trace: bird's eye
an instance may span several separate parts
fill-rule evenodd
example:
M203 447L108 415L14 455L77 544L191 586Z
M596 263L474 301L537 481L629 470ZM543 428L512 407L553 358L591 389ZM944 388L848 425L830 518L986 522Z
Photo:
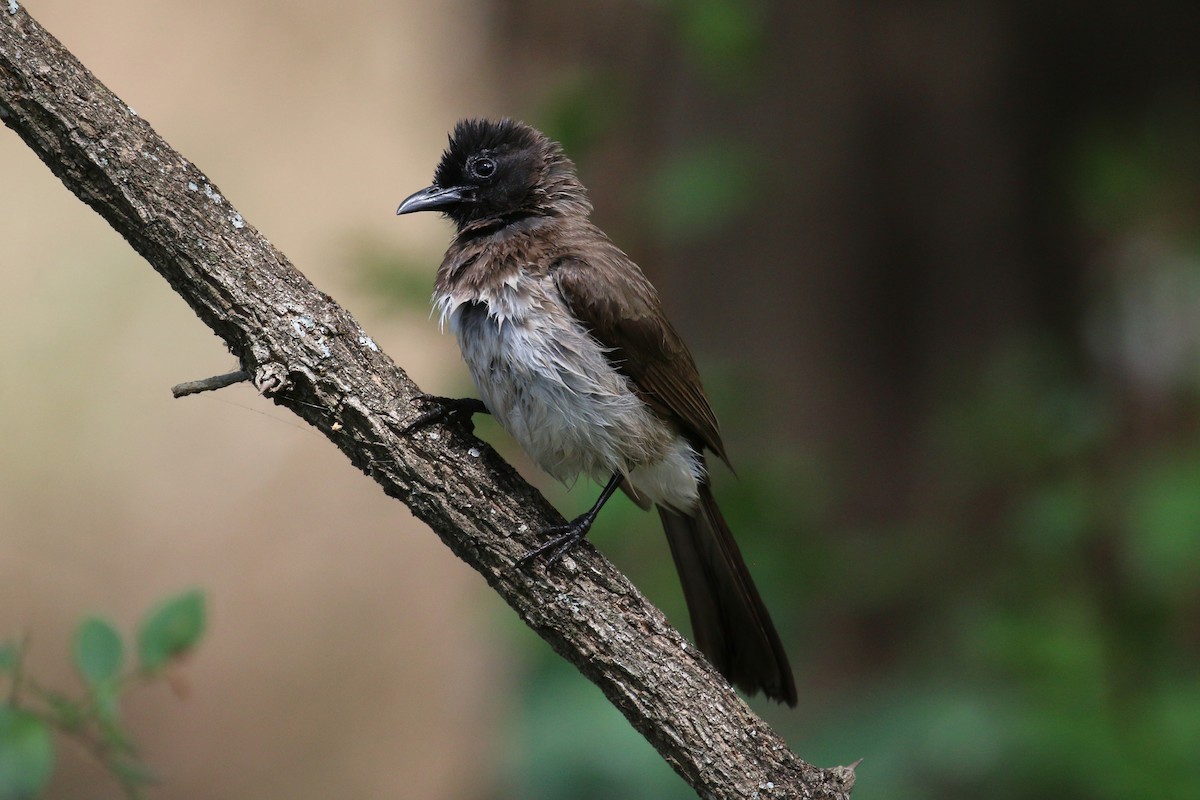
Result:
M495 173L497 169L497 164L493 159L486 157L478 157L469 166L470 171L474 177L485 180L491 178Z

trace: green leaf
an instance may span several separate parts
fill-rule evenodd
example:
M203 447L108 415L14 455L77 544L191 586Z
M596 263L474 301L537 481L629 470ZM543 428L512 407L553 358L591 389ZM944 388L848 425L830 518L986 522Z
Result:
M49 729L43 721L31 713L6 705L0 705L0 800L28 800L39 795L45 787L53 767L54 753Z
M139 657L142 669L152 671L160 669L170 660L183 654L195 646L203 634L206 620L204 594L198 590L191 590L167 600L151 611L143 621L138 636Z
M107 621L94 617L83 620L76 631L73 644L73 655L75 666L87 684L92 687L113 679L119 674L123 661L123 644L118 633Z

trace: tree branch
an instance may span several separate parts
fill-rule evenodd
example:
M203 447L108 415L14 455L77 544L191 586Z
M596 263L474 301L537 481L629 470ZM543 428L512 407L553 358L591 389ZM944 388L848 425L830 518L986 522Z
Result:
M461 428L436 427L408 438L396 433L417 414L415 386L363 331L352 316L317 289L248 223L204 173L173 149L12 0L0 6L0 119L26 142L71 191L105 218L169 283L204 322L223 339L260 391L322 431L353 463L429 525L456 554L478 571L526 623L592 680L687 782L705 798L848 798L855 779L852 768L818 769L800 760L622 574L592 548L583 545L554 569L514 567L514 562L535 543L533 532L563 521L552 507L491 450Z
M250 379L250 375L241 369L232 372L177 384L171 388L173 397L179 398L194 394L221 389Z

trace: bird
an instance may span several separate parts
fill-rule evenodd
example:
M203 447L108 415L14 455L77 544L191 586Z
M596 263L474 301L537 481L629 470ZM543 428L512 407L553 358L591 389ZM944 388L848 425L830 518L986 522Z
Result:
M541 470L568 484L584 474L604 486L594 506L571 522L540 532L551 538L522 557L521 564L543 556L549 567L585 538L601 509L619 487L643 509L657 507L681 583L697 646L725 678L743 691L795 706L798 694L785 649L711 489L705 451L730 464L717 421L690 351L665 315L658 293L640 268L590 220L592 205L563 146L522 121L507 119L465 119L455 124L431 185L402 200L397 215L436 210L453 221L456 231L436 274L433 305L442 325L453 331L480 398L420 397L431 406L406 431L455 415L489 412Z

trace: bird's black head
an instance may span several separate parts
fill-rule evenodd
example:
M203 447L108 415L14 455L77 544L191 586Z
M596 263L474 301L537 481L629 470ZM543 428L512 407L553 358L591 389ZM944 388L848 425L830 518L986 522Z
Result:
M459 230L505 224L531 216L586 215L591 211L585 191L576 178L573 164L563 153L560 145L532 127L510 119L496 121L473 119L459 121L450 137L449 145L436 170L433 185L405 198L396 214L438 209L454 221Z

